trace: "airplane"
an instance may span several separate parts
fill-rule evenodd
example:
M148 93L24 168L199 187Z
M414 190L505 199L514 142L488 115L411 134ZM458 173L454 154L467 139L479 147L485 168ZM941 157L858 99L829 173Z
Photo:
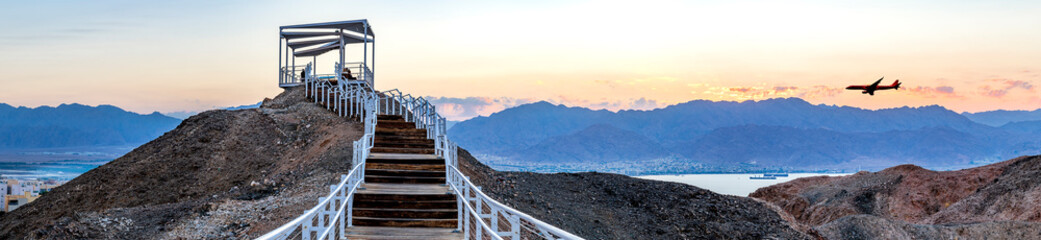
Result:
M869 94L873 96L876 90L881 90L894 89L898 90L901 84L899 80L896 80L892 85L887 85L879 86L879 82L880 83L884 77L883 77L870 85L851 85L845 88L848 90L863 90L861 94Z

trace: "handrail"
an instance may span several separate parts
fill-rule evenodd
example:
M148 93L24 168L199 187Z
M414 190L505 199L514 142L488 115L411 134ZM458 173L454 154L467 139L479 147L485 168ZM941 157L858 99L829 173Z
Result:
M500 215L507 219L507 223L511 224L511 231L507 232L496 232L500 235L506 235L512 239L517 239L521 236L520 232L520 220L526 221L534 225L536 229L529 229L536 235L548 239L583 239L580 237L572 234L505 205L488 196L469 180L459 169L454 166L448 166L448 173L454 182L448 185L458 194L464 194L468 199L471 195L464 192L468 191L474 195L473 200L477 206L489 206L489 210L488 217L493 221L492 225L497 225L494 222L498 221ZM469 198L466 203L469 204Z
M349 192L351 194L345 195L349 198L353 198L353 194L362 181L351 181L354 179L348 176L356 175L362 167L362 165L354 167L349 175L341 175L341 182L337 185L332 187L334 188L327 197L321 198L322 200L318 204L307 211L302 215L272 231L258 238L258 240L279 239L287 239L298 227L303 226L304 221L313 219L321 208L327 205L331 200L336 199L336 194L340 191L334 191L337 189L342 189L348 185L351 185Z

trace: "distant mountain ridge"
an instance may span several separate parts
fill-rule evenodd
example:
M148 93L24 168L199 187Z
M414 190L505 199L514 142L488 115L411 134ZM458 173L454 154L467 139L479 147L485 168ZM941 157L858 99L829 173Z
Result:
M974 121L990 126L999 127L1012 122L1031 121L1036 121L1041 120L1041 109L1031 111L1015 110L997 110L973 113L963 112L962 115Z
M183 120L200 113L200 111L190 111L184 110L186 111L166 112L161 114L172 117ZM258 102L254 104L241 105L232 107L216 108L214 109L234 110L247 109L251 109L258 108L262 102Z
M842 106L814 105L797 98L778 98L759 101L730 102L697 100L648 111L627 110L614 112L538 102L504 110L486 117L478 117L460 123L451 129L449 136L476 154L498 157L506 162L586 162L592 165L615 161L635 161L679 155L692 162L711 163L725 171L760 168L788 167L807 170L822 165L852 170L871 162L908 162L931 167L940 166L980 164L1037 152L1041 147L1036 137L978 123L938 105L871 110ZM628 138L661 146L657 148L618 143L628 141L611 137L581 137L583 130L597 124L642 136ZM628 157L591 156L587 153L603 146L616 146L609 151ZM561 144L562 137L566 142L579 144ZM665 153L658 153L656 149L664 149Z
M0 148L38 148L84 146L136 146L152 140L178 125L180 120L156 112L145 115L129 112L111 105L101 105L94 107L78 104L62 104L56 107L42 106L34 108L22 107L13 107L7 104L0 103Z

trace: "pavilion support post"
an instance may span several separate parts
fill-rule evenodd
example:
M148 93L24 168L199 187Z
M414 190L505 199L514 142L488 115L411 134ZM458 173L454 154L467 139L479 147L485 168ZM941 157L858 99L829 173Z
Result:
M375 63L375 50L376 50L375 46L375 42L373 41L372 43L373 47L372 64L371 69L371 73L373 80L373 84L374 86L374 81Z
M362 64L363 68L359 70L362 74L366 74L361 81L368 81L364 78L369 78L368 73L366 73L367 68L369 68L367 60L368 60L368 31L367 31L369 27L366 21L363 26L363 55ZM370 83L370 87L372 87L375 91L374 82Z
M284 56L286 64L287 63L289 62L289 56L291 55L290 50L288 46L288 39L286 40L285 51L286 51Z
M281 85L284 81L284 74L280 71L282 71L282 46L281 48L282 42L281 34L280 32L278 47L278 52L279 50L278 57L279 79L279 84Z
M338 34L340 41L339 55L339 59L340 69L336 69L339 71L343 71L343 69L347 68L347 66L345 60L345 45L346 47L345 38L343 35L342 29L338 30Z

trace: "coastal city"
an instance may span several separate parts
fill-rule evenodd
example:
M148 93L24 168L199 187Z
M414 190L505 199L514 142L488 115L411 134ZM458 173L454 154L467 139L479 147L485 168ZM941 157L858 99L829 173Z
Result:
M5 212L9 212L29 203L64 183L65 181L46 179L48 180L28 179L24 180L16 179L7 179L0 177L0 199L3 199L3 203L0 207L0 211Z

